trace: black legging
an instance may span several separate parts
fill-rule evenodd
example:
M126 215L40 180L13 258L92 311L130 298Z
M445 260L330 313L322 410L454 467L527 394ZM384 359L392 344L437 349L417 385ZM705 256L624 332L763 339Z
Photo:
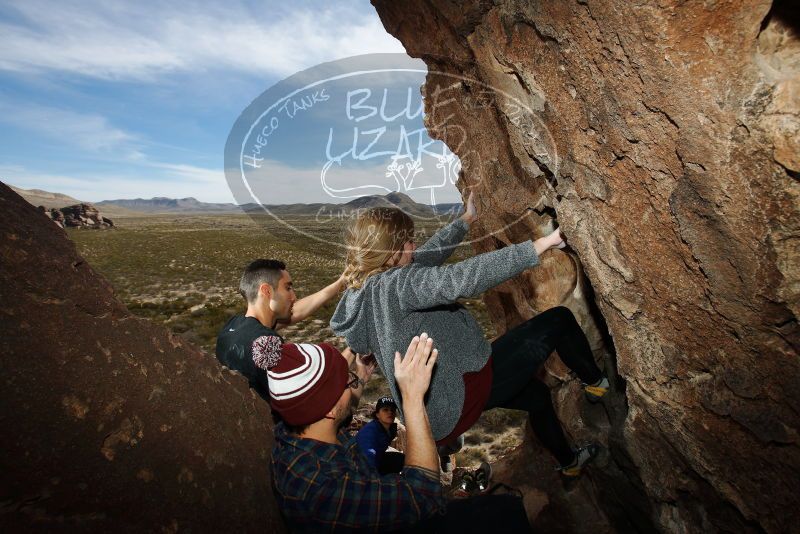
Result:
M532 429L540 441L557 459L561 465L569 465L574 459L574 453L568 443L555 412L549 388L536 377L536 372L554 350L558 351L559 357L584 383L593 384L602 378L602 373L595 362L587 339L571 311L564 307L555 307L544 312L511 330L492 343L492 366L493 376L491 394L484 410L500 407L527 411Z

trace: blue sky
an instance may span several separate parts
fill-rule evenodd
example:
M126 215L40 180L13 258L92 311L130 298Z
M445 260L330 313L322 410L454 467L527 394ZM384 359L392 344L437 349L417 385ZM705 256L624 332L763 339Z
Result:
M89 1L73 2L27 0L0 4L0 180L13 185L65 193L83 200L163 196L194 197L207 202L234 202L224 175L224 146L235 121L248 105L271 86L297 72L327 61L366 53L405 53L401 43L386 33L369 1L315 2L196 2L188 3ZM271 154L269 162L287 176L319 173L319 147L307 143L327 137L329 124L318 117L283 139L287 149ZM322 191L309 192L313 182L303 192L289 187L275 191L274 203L326 200ZM458 194L450 185L438 201L454 201ZM404 81L416 91L425 75ZM375 172L384 172L380 165L373 165Z

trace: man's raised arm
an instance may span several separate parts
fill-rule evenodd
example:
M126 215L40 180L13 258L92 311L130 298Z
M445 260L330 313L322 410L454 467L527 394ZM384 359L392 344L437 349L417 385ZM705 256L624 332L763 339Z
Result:
M301 321L311 316L322 306L337 295L344 287L344 278L340 276L335 282L310 295L296 301L292 309L292 314L289 322L278 322L276 325L276 330Z
M424 396L429 386L432 373L439 351L433 348L433 340L425 333L413 339L406 352L406 356L401 358L400 352L395 352L394 373L402 398L402 406L407 438L405 461L406 467L418 467L436 474L438 479L439 467L438 455L424 403Z

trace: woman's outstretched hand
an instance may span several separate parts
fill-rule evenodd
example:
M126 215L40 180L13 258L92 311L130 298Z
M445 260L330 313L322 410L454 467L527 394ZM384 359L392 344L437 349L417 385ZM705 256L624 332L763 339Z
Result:
M566 245L565 241L561 233L560 229L556 229L555 231L548 235L534 241L534 246L538 255L540 255L551 248L556 248L563 249Z
M475 208L473 200L474 195L475 194L471 192L465 205L464 213L461 215L461 219L468 224L473 223L477 218L477 212Z

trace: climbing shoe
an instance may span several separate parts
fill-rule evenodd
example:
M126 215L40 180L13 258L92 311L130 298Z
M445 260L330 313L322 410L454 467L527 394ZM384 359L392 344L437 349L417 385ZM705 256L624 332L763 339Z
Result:
M474 493L477 487L475 476L474 472L468 471L464 471L461 477L456 493L457 496L468 496Z
M491 481L492 469L490 465L486 462L482 462L480 466L476 471L474 475L475 487L478 492L483 492L487 490Z
M575 459L571 464L564 466L557 467L563 477L567 479L575 479L581 474L583 467L593 460L599 451L600 449L599 445L593 443L579 448L575 452Z
M597 403L608 393L609 387L609 380L604 376L594 384L584 384L585 396L590 403Z

